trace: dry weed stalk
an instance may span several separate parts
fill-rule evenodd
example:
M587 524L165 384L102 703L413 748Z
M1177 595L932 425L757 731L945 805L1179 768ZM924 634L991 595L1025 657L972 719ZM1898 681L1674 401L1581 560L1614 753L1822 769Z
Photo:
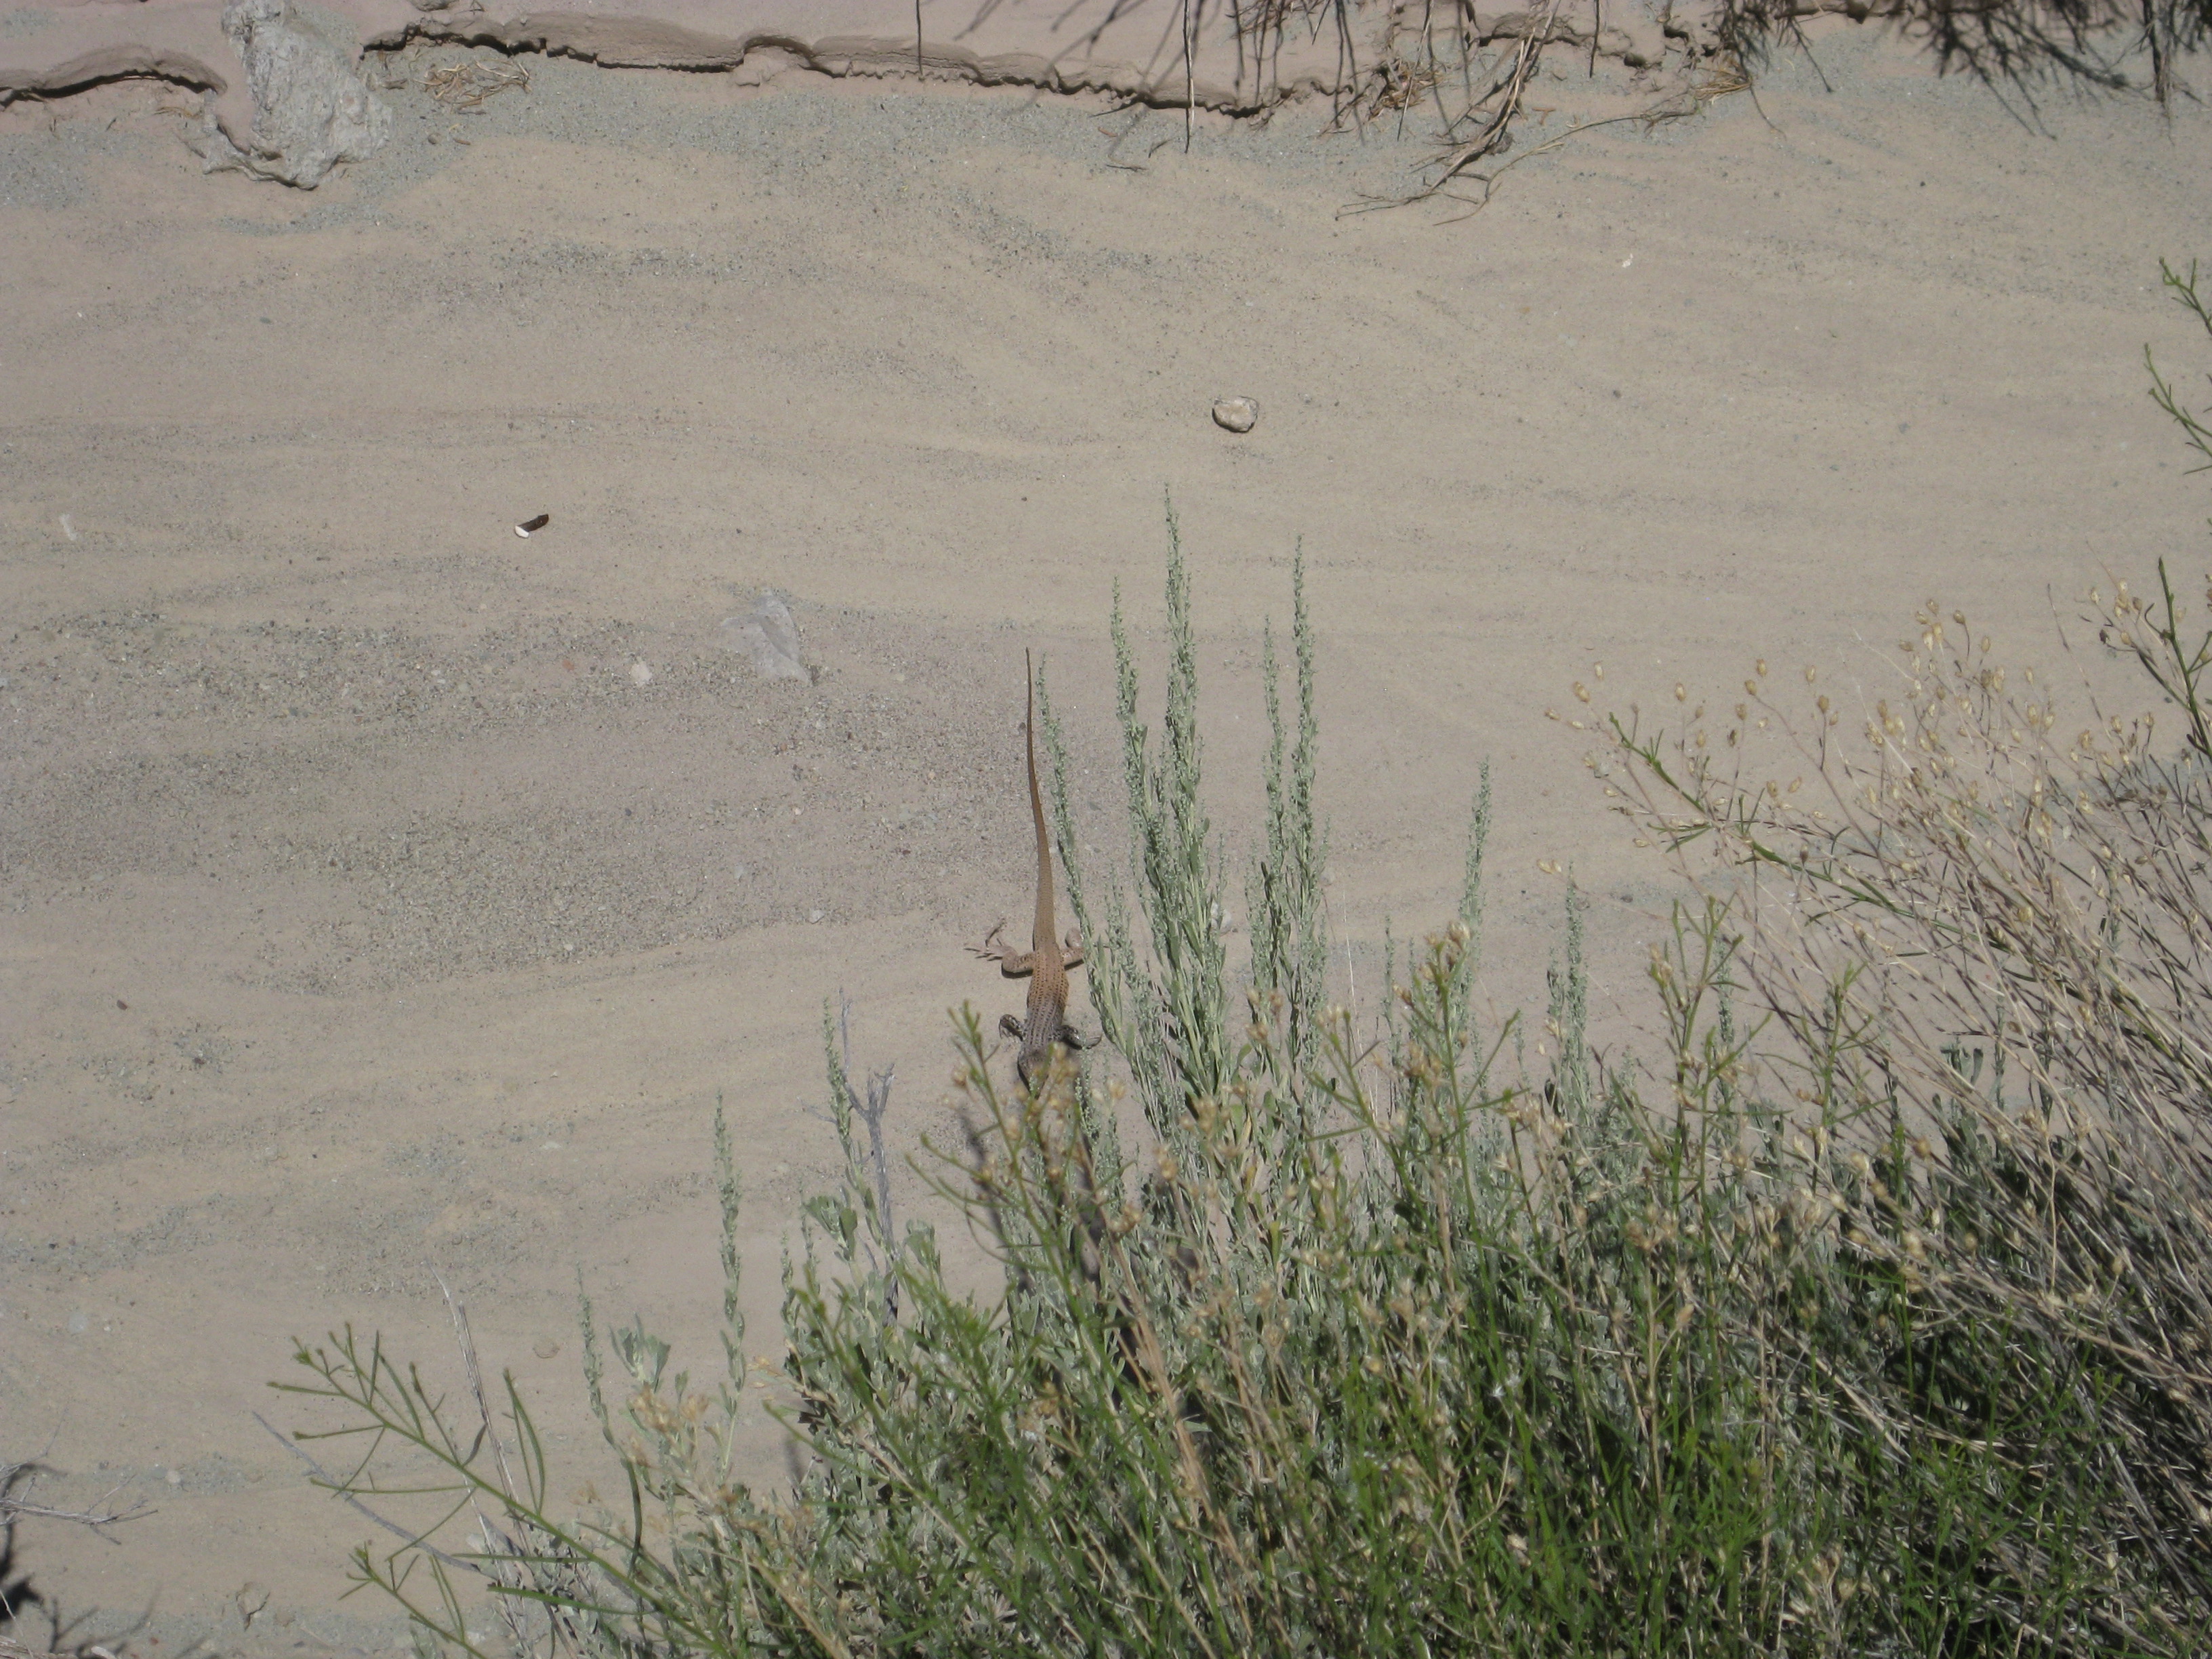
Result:
M1743 936L1739 962L1780 1035L1764 1063L1785 1093L1853 1146L1865 1198L1845 1220L1850 1244L1899 1268L1929 1320L2013 1331L2050 1353L2078 1355L2080 1386L2095 1389L2125 1522L2157 1559L2161 1591L2183 1607L2203 1593L2194 1567L2212 1520L2212 778L2199 756L2158 758L2149 719L2110 720L2065 740L2046 684L2007 669L1961 612L1929 603L1904 644L1898 696L1877 702L1856 734L1823 693L1799 724L1783 708L1762 661L1723 720L1698 706L1668 736L1635 709L1605 722L1610 757L1592 757L1608 792L1730 911ZM2092 597L2110 636L2144 655L2178 638L2172 607L2152 619L2124 585L2109 605ZM1913 1429L1893 1401L1868 1406L1900 1434Z
M2176 57L2202 46L2212 29L2212 0L1723 0L1715 25L1731 50L1756 53L1776 43L1802 44L1801 20L1808 15L1841 15L1856 21L1878 21L1925 46L1941 73L1966 72L1990 84L2027 94L2039 82L2056 81L2116 91L2130 88L2125 59L2139 51L2150 58L2149 91L2162 107L2186 88L2173 74Z
M1802 20L1824 14L1887 23L1928 48L1940 74L1961 69L2027 104L2033 121L2034 88L2046 82L2120 91L2130 88L2128 58L2140 51L2150 57L2149 88L2162 107L2182 86L2173 73L2177 55L2212 40L2212 0L1727 0L1694 19L1664 11L1659 60L1617 30L1608 35L1603 0L1589 0L1586 17L1578 1L1548 0L1481 19L1469 0L1425 0L1390 8L1379 49L1364 67L1347 57L1351 93L1340 95L1332 125L1395 112L1401 121L1425 103L1434 106L1439 151L1422 167L1423 183L1408 193L1360 202L1352 211L1448 198L1480 210L1508 167L1598 127L1633 122L1649 128L1694 115L1722 96L1751 88L1753 70L1780 47L1808 50ZM1486 174L1474 170L1511 149L1547 46L1583 49L1589 77L1604 55L1638 74L1671 64L1674 89L1639 110L1579 125ZM1470 176L1483 187L1479 199L1456 194L1451 186Z
M1547 46L1586 45L1593 76L1603 33L1601 0L1593 0L1589 29L1583 33L1564 15L1565 0L1545 0L1545 4L1479 26L1470 7L1455 6L1441 46L1432 6L1425 5L1409 46L1400 49L1397 31L1364 78L1355 105L1370 114L1409 112L1425 99L1435 106L1442 151L1423 166L1423 184L1409 193L1366 199L1350 210L1407 205L1440 198L1468 204L1471 214L1487 204L1500 176L1522 161L1555 150L1572 138L1602 127L1632 122L1648 129L1695 115L1719 98L1749 88L1751 81L1739 52L1712 42L1695 46L1685 30L1669 28L1683 42L1685 82L1638 110L1579 124L1486 173L1477 169L1514 149L1516 123L1531 110L1527 100ZM1460 83L1457 114L1448 107L1443 89L1455 80ZM1454 186L1469 178L1482 187L1479 198L1461 194ZM1632 68L1650 65L1630 52L1624 60Z
M0 1464L0 1528L11 1527L21 1519L55 1520L80 1525L106 1539L106 1528L155 1513L153 1508L142 1498L133 1498L128 1504L118 1504L123 1487L112 1488L93 1504L79 1510L36 1504L27 1495L41 1474L51 1472L45 1464L34 1460Z
M1545 143L1519 153L1487 174L1468 172L1471 161L1455 165L1408 201L1438 196L1468 204L1469 212L1458 219L1470 217L1488 204L1502 175L1525 161L1559 149L1582 134L1608 126L1632 122L1648 131L1667 123L1690 118L1722 97L1751 89L1752 81L1739 62L1725 58L1693 84L1631 112L1578 124ZM1455 177L1471 177L1483 187L1479 198L1463 197L1445 188Z
M1453 179L1483 159L1510 146L1510 128L1522 111L1528 84L1536 71L1543 48L1553 40L1561 0L1550 0L1541 22L1534 30L1523 33L1515 45L1508 67L1482 97L1470 100L1460 122L1474 119L1479 124L1473 137L1457 144L1440 162L1435 181L1408 200L1417 200L1438 192Z

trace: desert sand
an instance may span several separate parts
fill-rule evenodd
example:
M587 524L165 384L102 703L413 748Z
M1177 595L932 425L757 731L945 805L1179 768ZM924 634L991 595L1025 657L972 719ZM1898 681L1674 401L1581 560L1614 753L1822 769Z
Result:
M2200 110L2048 94L2035 117L1871 32L1832 27L1692 122L1598 131L1518 167L1485 212L1341 210L1405 189L1425 146L1387 125L1325 137L1326 105L1294 102L1262 124L1131 111L1083 96L778 75L763 84L529 58L532 82L465 116L399 89L391 146L310 193L198 169L175 88L128 81L0 116L0 1454L46 1460L45 1502L143 1494L154 1511L105 1540L58 1522L26 1524L10 1570L34 1593L14 1634L146 1654L404 1650L390 1607L343 1591L346 1550L372 1535L258 1425L317 1425L269 1388L301 1339L353 1322L459 1381L434 1271L465 1297L487 1365L512 1368L541 1413L568 1498L603 1474L578 1372L578 1276L608 1323L640 1313L702 1370L720 1358L710 1114L725 1102L744 1167L750 1343L773 1358L779 1257L837 1164L819 1055L823 999L847 997L857 1062L898 1065L890 1129L900 1158L952 1143L946 1010L1020 1004L964 947L1027 902L1020 662L1044 658L1073 752L1079 834L1103 868L1122 848L1108 617L1118 584L1158 718L1164 494L1172 492L1196 589L1213 804L1233 858L1255 823L1261 621L1285 622L1301 539L1316 621L1337 970L1371 1006L1386 921L1404 940L1448 915L1479 766L1495 768L1488 995L1500 1012L1540 999L1569 866L1589 899L1599 1016L1616 1049L1647 1020L1640 966L1676 889L1584 770L1573 681L1617 707L1812 667L1847 711L1887 694L1913 605L1932 597L2053 670L2081 592L2104 574L2202 569L2207 491L2144 392L2143 346L2194 381L2203 341L2158 290L2158 258L2203 256L2212 134ZM720 641L765 590L788 600L812 676L766 681ZM1540 98L1557 133L1581 96L1564 60ZM957 1230L902 1162L897 1202ZM1261 410L1243 437L1208 419L1233 394ZM754 1474L776 1480L782 1453L763 1420Z

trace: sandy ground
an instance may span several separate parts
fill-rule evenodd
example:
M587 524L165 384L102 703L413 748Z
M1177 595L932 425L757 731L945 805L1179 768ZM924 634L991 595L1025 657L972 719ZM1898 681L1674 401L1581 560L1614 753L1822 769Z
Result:
M1157 696L1163 489L1173 489L1195 576L1218 822L1240 849L1254 821L1261 619L1287 617L1290 553L1303 536L1318 623L1339 968L1371 994L1386 916L1404 937L1445 915L1477 766L1497 764L1492 994L1504 1007L1539 988L1561 895L1538 860L1571 861L1594 898L1599 1003L1616 1030L1644 1018L1638 968L1668 893L1546 714L1599 660L1619 698L1737 682L1753 657L1819 666L1845 705L1883 693L1913 603L1933 593L2042 659L2098 572L2201 559L2205 493L2142 390L2145 342L2181 368L2198 344L2156 289L2156 258L2200 255L2212 133L2200 113L2052 100L2041 133L1896 47L1845 33L1795 63L1684 126L1610 129L1522 167L1480 219L1337 210L1402 184L1419 149L1386 132L1316 143L1311 111L1250 128L1146 120L1074 102L788 79L765 89L543 63L531 89L460 118L407 92L392 149L311 196L197 172L162 89L128 86L0 117L0 1451L47 1458L49 1502L143 1492L156 1510L106 1541L57 1524L25 1528L13 1565L42 1599L16 1629L161 1653L398 1647L386 1607L336 1598L366 1522L315 1492L250 1413L311 1422L267 1389L298 1337L353 1321L452 1370L434 1266L467 1298L489 1364L511 1366L540 1406L571 1493L595 1472L573 1323L579 1271L611 1321L641 1310L701 1367L719 1352L708 1116L726 1099L747 1177L748 1310L772 1352L778 1253L835 1161L818 1057L822 999L848 994L859 1059L901 1064L891 1127L902 1155L948 1133L945 1010L1018 999L961 948L1022 904L1030 875L1018 768L1022 649L1050 657L1078 764L1081 833L1109 860L1120 844L1106 617L1118 581ZM789 596L817 680L762 682L716 636L765 587ZM1262 405L1249 437L1218 431L1207 406L1235 392Z

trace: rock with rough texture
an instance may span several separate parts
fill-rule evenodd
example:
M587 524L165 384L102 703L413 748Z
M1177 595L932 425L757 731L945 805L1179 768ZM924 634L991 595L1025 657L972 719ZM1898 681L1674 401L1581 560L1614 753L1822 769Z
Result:
M1212 415L1216 424L1226 430L1239 434L1248 433L1255 426L1259 413L1257 401L1249 397L1236 397L1218 401L1212 407Z
M229 0L222 14L222 28L245 64L253 111L251 131L243 145L234 142L210 112L204 117L202 155L208 173L229 168L304 188L313 188L340 162L366 161L388 141L393 123L390 108L370 91L359 72L354 46L331 40L292 10L285 0Z
M811 678L801 658L795 623L783 601L772 593L764 593L749 616L726 617L719 628L720 644L748 659L762 678L807 681Z

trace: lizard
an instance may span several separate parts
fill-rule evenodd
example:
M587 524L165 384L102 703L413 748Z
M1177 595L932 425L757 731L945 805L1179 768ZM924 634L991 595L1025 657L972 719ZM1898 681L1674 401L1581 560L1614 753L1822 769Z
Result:
M1034 1091L1042 1082L1054 1043L1073 1049L1089 1046L1067 1023L1068 971L1084 963L1084 951L1079 942L1058 937L1050 846L1038 780L1036 749L1036 700L1033 664L1025 652L1028 712L1025 724L1029 794L1035 831L1037 873L1031 947L1027 952L1012 953L999 940L1006 924L1001 921L973 952L981 959L1000 962L1004 976L1030 978L1025 1018L1006 1014L1000 1023L1002 1032L1020 1041L1015 1068L1024 1087Z
M1010 953L999 940L1006 923L1001 921L973 952L982 959L999 962L1005 977L1030 977L1026 1017L1002 1016L1000 1030L1019 1041L1015 1067L1022 1086L1034 1097L1048 1076L1054 1045L1077 1049L1092 1045L1067 1023L1068 970L1084 964L1085 950L1074 938L1060 939L1056 924L1051 854L1036 767L1035 673L1033 660L1025 651L1027 708L1025 728L1029 795L1036 840L1037 878L1030 951ZM1089 1149L1079 1124L1077 1139L1084 1143L1084 1155L1072 1161L1071 1188L1080 1190L1080 1240L1077 1264L1095 1290L1101 1285L1109 1237L1092 1184ZM1116 1320L1124 1373L1139 1388L1158 1393L1165 1366L1156 1340L1138 1317L1127 1290L1119 1291Z

